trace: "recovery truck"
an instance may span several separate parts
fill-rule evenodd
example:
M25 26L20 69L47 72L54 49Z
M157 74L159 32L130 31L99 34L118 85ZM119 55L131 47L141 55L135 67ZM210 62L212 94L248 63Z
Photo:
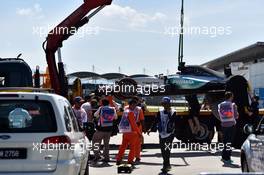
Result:
M216 108L218 103L223 99L223 95L226 90L229 90L233 92L235 96L235 101L238 106L240 117L238 127L239 132L237 138L238 141L236 147L239 148L243 142L246 136L242 135L242 129L246 122L248 117L245 110L249 105L248 90L248 84L244 77L240 76L230 76L230 74L223 75L212 70L199 66L186 66L183 60L183 20L184 16L183 1L182 0L181 21L181 29L182 31L179 38L178 72L174 75L169 76L165 78L165 91L160 93L150 94L154 96L175 95L183 95L187 97L190 109L196 110L202 128L200 133L194 137L199 141L208 141L208 127L211 123L210 120L214 117L219 119ZM60 58L57 66L55 56L56 51L60 51L64 40L66 40L78 30L82 26L89 22L90 18L93 16L106 6L111 4L113 0L84 0L84 3L74 11L71 15L66 18L48 34L46 41L43 44L43 48L45 52L51 84L51 87L56 93L66 97L68 96L68 85L63 66L63 62ZM178 119L176 125L176 137L181 140L186 141L190 141L193 136L189 131L187 116L191 114L187 111L183 112L178 112ZM197 99L196 94L206 94L211 105L212 112L200 112L199 103L197 105ZM26 78L33 72L28 71L28 75L22 76L21 79L24 77L26 80L20 80L26 83L26 84L21 83L21 85L14 84L9 86L32 86L32 81L30 78ZM152 124L155 113L146 113L146 128ZM130 98L135 95L139 95L134 93L130 94L123 93L113 94L120 99ZM118 83L123 84L133 84L136 86L132 79L125 78ZM85 16L90 12L89 16ZM62 28L64 32L60 32ZM6 84L8 79L5 79Z
M247 137L241 133L243 133L242 129L246 122L249 116L246 113L246 108L249 107L248 84L247 80L241 76L232 76L229 74L223 75L212 70L199 66L186 66L183 60L183 31L184 13L183 0L182 0L181 15L181 32L179 37L178 64L178 68L179 72L174 75L170 76L165 79L165 92L152 94L150 95L158 95L162 96L167 95L185 95L189 104L190 109L197 110L199 119L202 124L201 127L203 127L202 132L196 138L199 140L205 141L208 137L208 125L210 125L210 117L205 117L207 114L200 113L200 107L197 99L196 94L206 94L208 100L211 105L212 112L208 115L219 118L217 111L217 104L223 99L223 95L226 90L233 92L235 96L234 100L238 107L239 115L237 141L235 147L239 148L245 139ZM67 33L55 32L60 30L60 28L66 28L70 31L77 30L84 25L89 22L90 18L106 6L111 4L113 0L84 0L84 3L65 19L49 33L47 38L43 45L46 54L46 58L48 65L51 83L51 87L55 90L55 93L65 96L67 96L67 92L68 88L62 61L60 58L58 62L58 66L56 66L55 56L55 52L61 48L63 41L68 39L73 33ZM180 136L179 139L188 140L186 129L186 122L184 118L186 113L187 116L191 114L186 112L183 116L179 112L179 121L176 135ZM122 93L115 94L116 97L123 99L136 95L135 93L129 94L120 92ZM136 85L131 79L125 78L118 83L123 84L132 84ZM146 115L146 121L152 122L154 114L150 113ZM95 10L90 15L86 16L91 10Z

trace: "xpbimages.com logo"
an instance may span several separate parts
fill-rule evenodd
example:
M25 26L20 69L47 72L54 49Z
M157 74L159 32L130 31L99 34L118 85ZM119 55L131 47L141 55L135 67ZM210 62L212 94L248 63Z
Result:
M231 143L223 144L225 143L218 143L214 142L210 144L206 143L186 143L179 141L181 142L165 143L165 150L169 150L173 152L173 151L180 150L197 151L220 151L224 150L225 147L226 149L227 150L232 150L232 148Z
M135 86L136 85L128 84L121 85L117 84L112 84L114 85L99 85L98 89L99 93L104 93L102 94L108 95L112 93L116 93L131 94L137 94L148 95L156 93L164 93L165 91L165 85L150 84L144 85L139 85L139 84Z
M97 26L95 27L90 27L80 28L80 29L76 27L69 27L71 28L65 27L58 27L54 28L50 25L46 25L48 26L33 26L32 30L32 34L40 37L44 37L48 35L74 35L79 38L82 38L86 36L95 36L99 35L101 28Z
M32 143L33 149L33 151L38 151L40 153L47 151L54 151L54 150L58 151L63 150L70 150L72 151L77 150L81 150L81 153L83 153L87 151L94 150L100 150L100 144L98 143L94 143L90 142L85 144L86 143L81 142L68 144L69 143L50 143L49 141L46 143Z

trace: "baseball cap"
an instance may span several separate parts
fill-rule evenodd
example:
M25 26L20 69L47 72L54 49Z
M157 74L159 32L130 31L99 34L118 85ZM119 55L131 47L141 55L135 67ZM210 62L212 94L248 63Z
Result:
M171 101L170 97L163 97L162 99L162 103L170 103Z
M85 101L81 98L83 97L78 96L74 98L74 102L76 103L80 103Z

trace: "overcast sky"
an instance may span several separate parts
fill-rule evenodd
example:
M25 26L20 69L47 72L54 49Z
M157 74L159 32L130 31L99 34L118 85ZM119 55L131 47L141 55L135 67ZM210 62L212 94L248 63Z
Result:
M107 7L93 18L91 19L90 23L83 28L74 36L65 41L62 50L63 61L67 66L68 73L79 71L92 71L92 65L95 65L95 71L99 73L118 72L120 67L122 73L132 74L143 73L143 68L147 74L170 73L176 72L177 68L178 42L178 35L180 12L180 0L113 0L113 4ZM185 27L184 50L184 60L189 64L200 64L224 55L230 52L260 41L264 41L264 25L263 21L264 15L264 1L262 0L185 0ZM82 4L83 0L10 0L1 2L0 11L1 18L0 37L0 57L16 57L19 53L23 53L23 58L29 63L32 68L39 64L43 71L46 66L46 62L42 44L49 30L54 27L80 5Z

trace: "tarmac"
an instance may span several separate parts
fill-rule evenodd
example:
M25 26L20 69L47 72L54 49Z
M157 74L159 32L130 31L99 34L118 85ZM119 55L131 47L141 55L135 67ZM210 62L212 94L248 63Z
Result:
M186 146L180 147L182 148L176 146L172 151L171 158L171 163L172 169L168 174L177 175L198 175L203 172L210 173L241 173L240 162L240 150L233 150L232 156L232 160L234 161L232 165L224 165L221 159L221 152L207 149L209 146L199 150L191 150ZM149 136L144 134L144 142L146 145L142 152L141 163L133 170L132 175L157 175L161 173L162 163L162 159L158 143L158 133L152 133ZM112 149L110 152L111 161L107 164L100 162L97 163L91 162L89 168L89 175L117 175L117 168L115 164L115 157L118 151L117 149ZM113 136L110 141L112 148L116 148L121 142L122 135ZM179 144L180 142L174 138L174 142ZM152 145L149 147L147 146ZM123 159L126 160L126 158Z

